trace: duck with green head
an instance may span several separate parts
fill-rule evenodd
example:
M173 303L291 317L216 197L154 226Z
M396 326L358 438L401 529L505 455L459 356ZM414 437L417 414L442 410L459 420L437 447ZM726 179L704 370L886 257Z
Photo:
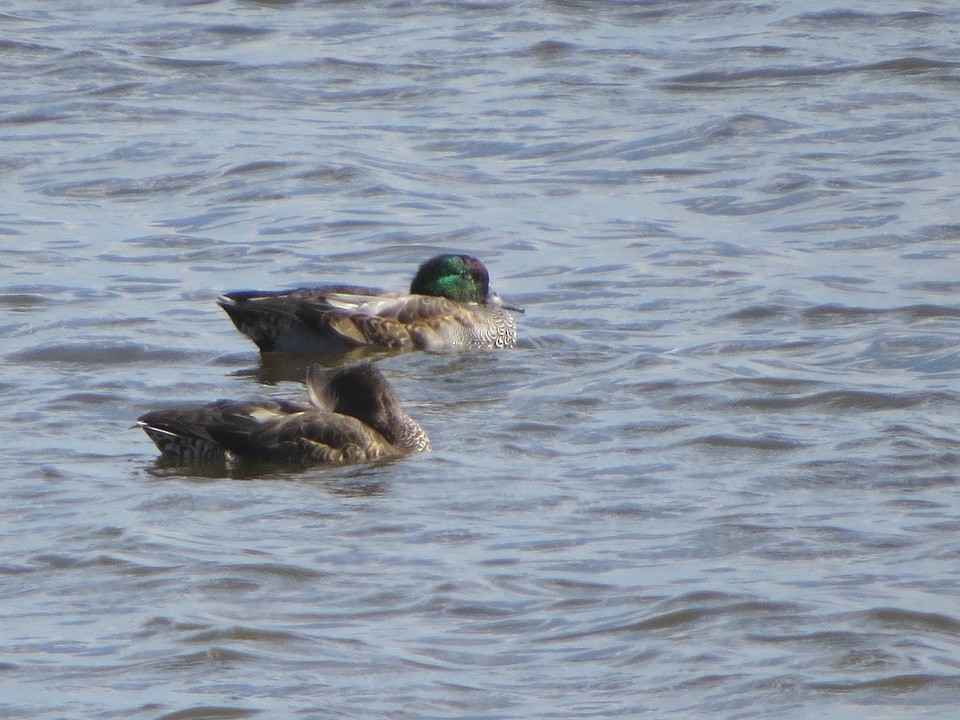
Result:
M337 353L359 348L393 351L420 350L443 351L483 348L507 348L516 344L516 325L508 310L523 312L518 308L504 305L490 288L488 271L481 261L469 255L445 254L434 257L421 265L414 277L408 294L348 285L333 285L278 291L238 291L225 294L218 301L240 332L251 338L263 352L306 352Z

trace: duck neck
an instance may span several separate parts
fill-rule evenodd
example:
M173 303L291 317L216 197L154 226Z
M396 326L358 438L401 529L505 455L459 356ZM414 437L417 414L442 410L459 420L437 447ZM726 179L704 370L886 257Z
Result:
M382 426L376 428L389 442L399 448L411 451L417 451L429 449L429 440L424 430L418 423L399 407L385 407L386 422Z

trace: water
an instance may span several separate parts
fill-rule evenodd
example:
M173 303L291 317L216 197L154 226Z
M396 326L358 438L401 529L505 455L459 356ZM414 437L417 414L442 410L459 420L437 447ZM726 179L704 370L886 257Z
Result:
M7 2L0 13L0 87L2 416L0 715L21 718L199 718L946 717L960 709L960 589L956 537L960 504L958 240L960 12L948 4L660 2L226 2L111 5L98 0L64 7ZM212 301L222 291L336 281L403 288L421 260L442 250L474 252L488 264L500 295L527 308L514 352L389 357L380 364L433 440L433 452L383 465L229 478L164 469L133 418L163 402L260 395L300 396L303 363L263 361Z

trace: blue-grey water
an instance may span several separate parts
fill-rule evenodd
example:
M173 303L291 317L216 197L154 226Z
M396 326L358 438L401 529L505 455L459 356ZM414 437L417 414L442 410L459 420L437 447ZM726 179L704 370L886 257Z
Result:
M766 2L462 1L31 3L0 4L0 332L4 370L0 380L0 716L25 719L426 718L947 718L960 711L960 6L944 2ZM155 446L131 424L141 412L170 402L303 394L301 359L263 361L213 302L223 291L340 281L403 289L419 262L440 251L472 252L489 264L496 291L519 306L520 346L512 351L392 356L379 363L432 439L434 451L383 465L222 477L157 466Z

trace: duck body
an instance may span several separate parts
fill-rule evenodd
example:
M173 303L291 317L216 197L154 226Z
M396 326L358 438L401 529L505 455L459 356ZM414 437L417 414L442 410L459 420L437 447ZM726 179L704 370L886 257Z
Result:
M226 449L211 435L211 429L222 425L229 419L247 418L256 423L266 423L311 410L311 405L304 403L259 399L246 401L219 400L208 404L186 404L167 409L148 412L138 418L137 423L154 443L165 459L190 464L226 462Z
M508 310L490 290L487 270L478 259L464 255L440 255L421 265L407 294L349 285L333 285L278 291L238 291L225 294L217 301L240 331L252 339L262 352L310 352L337 353L359 348L392 351L426 350L437 351L512 347L516 342L516 325Z
M312 366L306 375L310 401L263 400L241 401L222 400L203 405L192 404L146 413L137 422L158 447L164 459L187 464L252 462L282 464L345 464L391 458L429 449L429 439L422 427L405 412L393 390L380 371L372 365L362 364L338 372L326 378L319 366Z

